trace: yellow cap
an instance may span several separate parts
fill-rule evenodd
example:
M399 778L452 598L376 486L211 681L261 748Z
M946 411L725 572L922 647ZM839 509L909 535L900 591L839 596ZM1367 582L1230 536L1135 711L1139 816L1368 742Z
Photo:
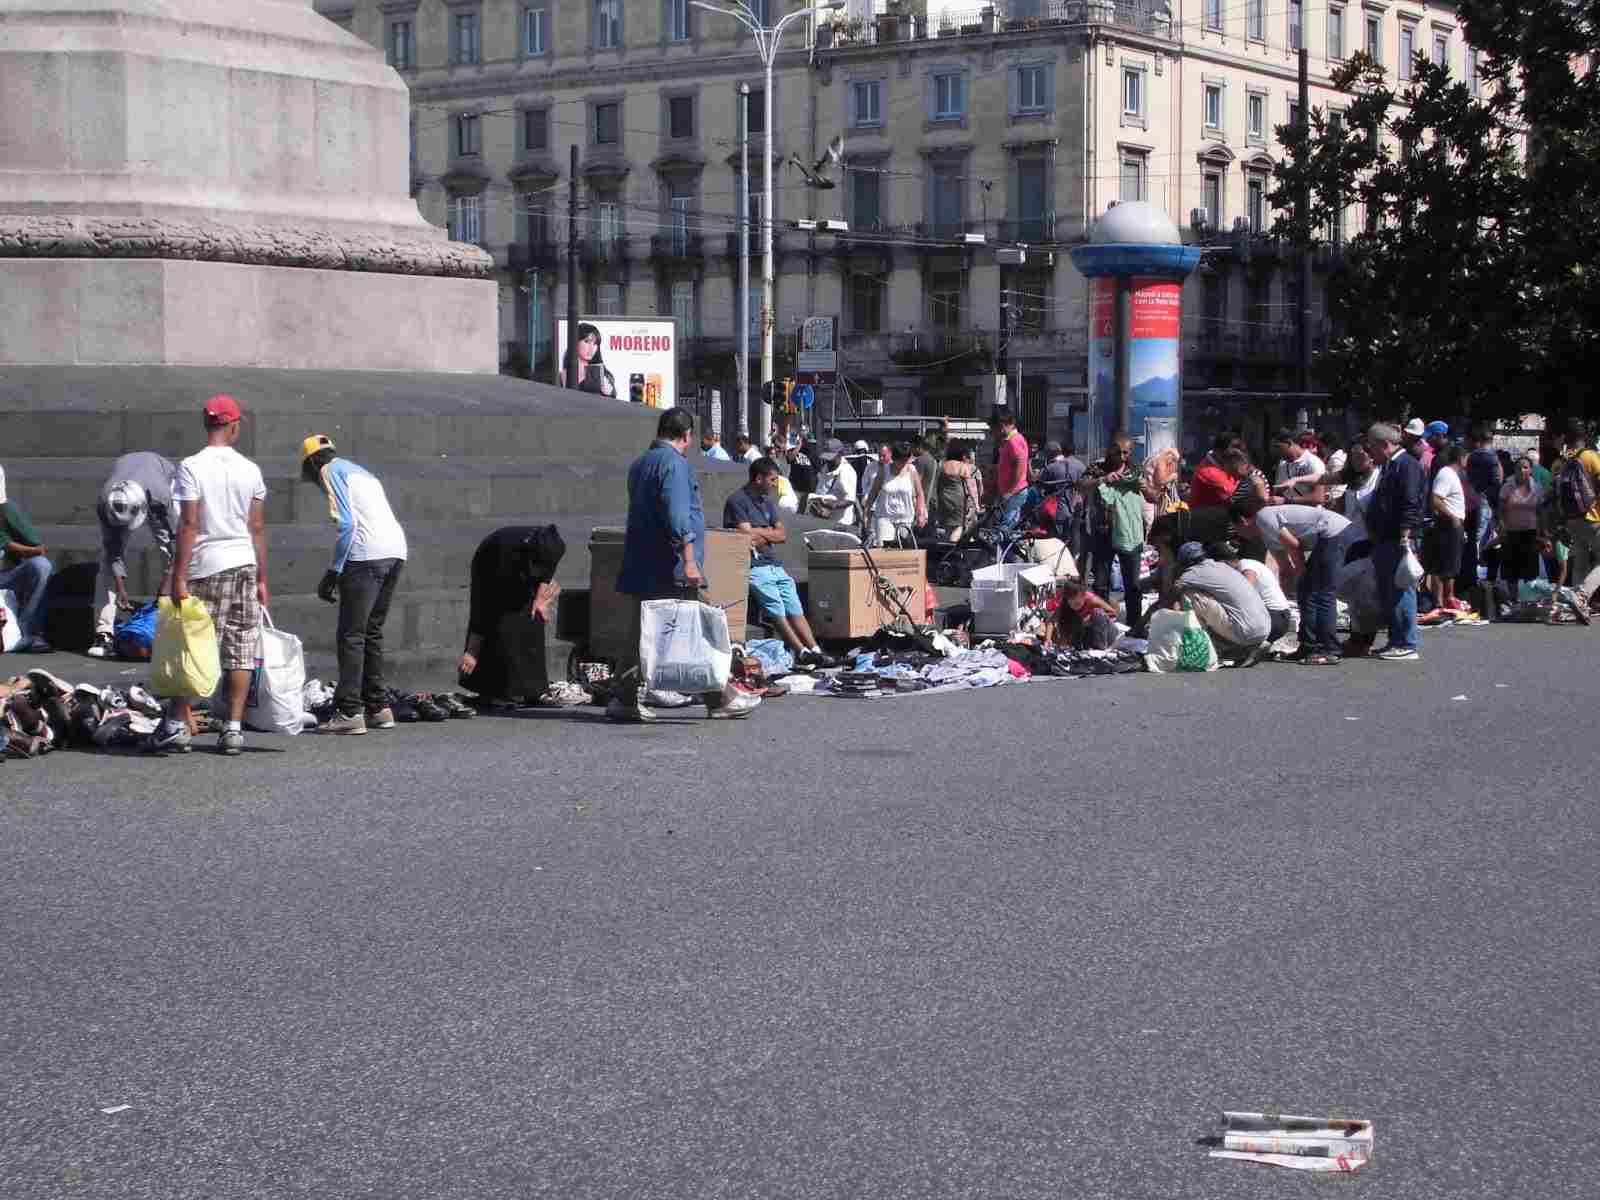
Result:
M337 449L330 437L320 434L314 434L306 438L302 444L302 463L321 450L332 450Z

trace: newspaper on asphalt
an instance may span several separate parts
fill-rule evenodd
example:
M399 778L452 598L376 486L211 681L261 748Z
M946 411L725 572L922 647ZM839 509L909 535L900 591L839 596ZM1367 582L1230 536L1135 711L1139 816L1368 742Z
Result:
M1374 1144L1372 1123L1366 1120L1308 1117L1270 1113L1227 1111L1222 1114L1224 1129L1220 1139L1221 1148L1210 1151L1210 1157L1263 1163L1292 1169L1327 1172L1352 1172L1370 1162Z

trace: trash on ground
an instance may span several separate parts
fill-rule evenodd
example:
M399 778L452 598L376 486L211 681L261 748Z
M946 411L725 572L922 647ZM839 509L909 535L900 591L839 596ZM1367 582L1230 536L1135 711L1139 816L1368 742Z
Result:
M121 1105L100 1108L101 1113L107 1115L114 1115L129 1110L133 1106L126 1104Z
M1295 1116L1267 1113L1229 1111L1222 1114L1224 1129L1219 1138L1206 1139L1211 1144L1221 1146L1210 1151L1210 1157L1250 1161L1300 1170L1350 1173L1369 1163L1374 1145L1372 1121L1362 1120Z

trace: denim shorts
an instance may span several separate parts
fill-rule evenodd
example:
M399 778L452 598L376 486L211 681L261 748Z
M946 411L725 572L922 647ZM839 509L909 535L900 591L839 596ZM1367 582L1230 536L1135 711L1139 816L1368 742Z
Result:
M751 590L755 595L759 606L763 613L772 616L802 616L803 612L795 583L782 566L764 564L751 567L749 581Z

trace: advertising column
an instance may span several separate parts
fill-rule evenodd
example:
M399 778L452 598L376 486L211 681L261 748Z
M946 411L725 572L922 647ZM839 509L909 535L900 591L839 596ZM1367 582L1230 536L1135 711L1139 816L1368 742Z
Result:
M665 409L677 404L676 355L673 320L668 319L595 316L581 319L577 331L578 370L582 373L578 388L589 393ZM568 337L566 320L557 322L557 361L564 364ZM564 367L559 376L563 387L566 383Z
M1180 377L1181 283L1165 279L1137 277L1131 280L1129 379L1130 434L1142 445L1142 458L1177 444L1181 406Z
M1115 312L1117 297L1117 280L1111 276L1099 276L1090 279L1090 331L1088 352L1089 400L1087 448L1107 445L1117 422Z

